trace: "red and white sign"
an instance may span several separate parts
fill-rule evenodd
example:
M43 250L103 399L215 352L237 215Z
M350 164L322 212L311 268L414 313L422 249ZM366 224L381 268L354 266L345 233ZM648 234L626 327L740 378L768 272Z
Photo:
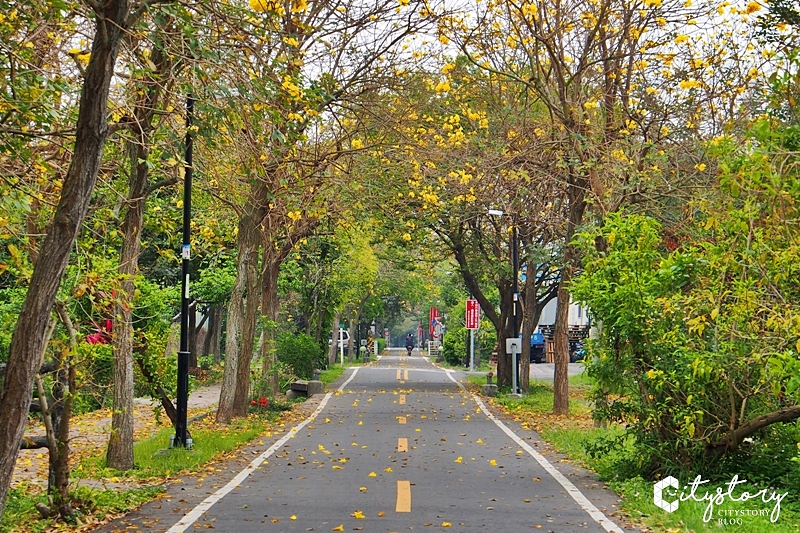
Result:
M480 318L481 312L480 306L477 300L473 299L467 299L466 302L466 329L472 329L474 330L479 329Z
M440 317L438 308L432 306L429 311L429 332L432 337L435 333L435 328L438 322Z

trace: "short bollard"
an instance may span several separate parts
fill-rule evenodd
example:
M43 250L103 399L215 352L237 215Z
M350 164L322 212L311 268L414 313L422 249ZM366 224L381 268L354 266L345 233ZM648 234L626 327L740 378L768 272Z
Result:
M493 373L489 372L486 377L488 382L482 386L482 391L485 396L494 397L497 393L497 385L493 384Z

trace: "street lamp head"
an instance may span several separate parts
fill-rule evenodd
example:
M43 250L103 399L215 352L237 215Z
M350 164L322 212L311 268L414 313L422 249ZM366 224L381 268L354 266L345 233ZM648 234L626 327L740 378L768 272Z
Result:
M503 210L495 209L489 209L488 212L489 215L496 216L502 216L505 214Z

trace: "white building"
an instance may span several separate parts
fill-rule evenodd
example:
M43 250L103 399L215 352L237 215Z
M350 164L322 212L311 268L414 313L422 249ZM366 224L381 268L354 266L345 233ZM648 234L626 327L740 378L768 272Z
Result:
M589 325L589 319L587 315L586 308L574 302L569 305L568 325L573 326L585 326ZM557 298L553 298L544 308L541 315L538 326L554 325L556 316Z

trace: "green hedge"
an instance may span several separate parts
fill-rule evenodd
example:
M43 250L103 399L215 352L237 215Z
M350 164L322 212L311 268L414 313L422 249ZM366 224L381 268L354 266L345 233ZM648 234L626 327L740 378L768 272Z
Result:
M321 346L315 342L314 338L304 333L294 334L290 332L286 332L278 335L277 342L277 357L280 362L290 365L299 379L312 379L314 368L323 368L325 364L325 352Z

